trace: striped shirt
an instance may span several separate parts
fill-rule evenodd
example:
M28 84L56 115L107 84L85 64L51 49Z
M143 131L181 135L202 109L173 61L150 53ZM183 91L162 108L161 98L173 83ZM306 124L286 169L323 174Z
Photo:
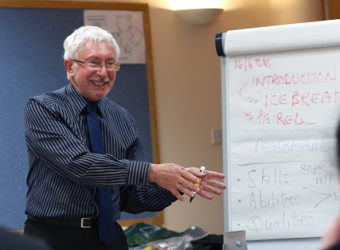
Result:
M29 172L27 179L28 190L27 195L26 214L42 218L53 218L71 220L85 217L98 218L98 204L96 196L96 187L110 187L115 220L120 219L120 211L125 211L131 213L139 213L145 211L161 211L177 199L168 191L153 183L148 182L150 163L146 161L141 143L133 117L124 109L111 100L105 97L100 100L98 113L103 139L105 154L98 154L90 152L90 144L86 119L85 107L88 102L70 83L64 88L32 98L28 101L25 111L25 135L28 153Z

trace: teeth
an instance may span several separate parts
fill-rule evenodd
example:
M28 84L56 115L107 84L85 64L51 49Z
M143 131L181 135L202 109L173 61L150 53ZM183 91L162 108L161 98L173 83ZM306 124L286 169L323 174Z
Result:
M104 86L105 84L105 82L103 81L92 81L92 83L93 83L97 86Z

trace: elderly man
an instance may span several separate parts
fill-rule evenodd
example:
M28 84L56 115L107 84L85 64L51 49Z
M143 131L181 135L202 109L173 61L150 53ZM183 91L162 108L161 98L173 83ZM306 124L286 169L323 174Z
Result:
M43 238L53 249L91 250L100 249L128 249L124 233L116 220L120 219L120 211L135 213L146 211L160 211L176 200L184 200L183 194L193 197L195 191L204 198L213 199L212 195L204 191L220 195L222 190L226 188L225 184L211 178L224 179L224 174L211 171L200 173L198 168L184 168L175 164L154 164L146 161L133 117L124 109L111 100L105 97L112 88L120 65L118 61L120 50L112 35L101 28L90 26L84 26L74 31L64 42L64 63L70 83L61 89L32 98L28 101L25 112L26 126L26 138L29 160L28 189L26 210L27 218L24 233ZM196 186L198 178L202 179L200 187Z

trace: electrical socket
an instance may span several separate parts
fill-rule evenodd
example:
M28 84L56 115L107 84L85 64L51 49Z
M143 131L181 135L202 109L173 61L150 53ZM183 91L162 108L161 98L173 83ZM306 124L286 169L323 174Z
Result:
M212 144L222 144L222 129L213 129L212 128L211 133Z

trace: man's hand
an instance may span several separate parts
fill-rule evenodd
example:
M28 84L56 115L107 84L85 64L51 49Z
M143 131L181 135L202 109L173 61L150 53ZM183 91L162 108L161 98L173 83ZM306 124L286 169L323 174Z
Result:
M191 197L195 196L192 192L192 190L199 193L201 189L194 185L199 181L197 177L182 167L172 163L167 164L151 164L149 174L149 182L153 182L164 188L168 190L179 200L184 201L184 197L179 193L181 192Z
M217 194L215 195L219 195L223 192L219 189L226 189L226 185L224 183L217 180L211 178L216 178L222 180L225 178L225 175L221 173L213 171L205 171L205 173L201 173L199 168L186 168L186 170L194 175L199 178L201 178L201 181L199 186L200 190L196 193L203 197L207 199L213 199L213 196L209 194L209 193ZM210 192L206 193L205 191Z
M328 226L321 241L321 249L326 250L324 249L328 249L334 246L339 242L340 242L340 215L338 215L338 217L334 223Z

